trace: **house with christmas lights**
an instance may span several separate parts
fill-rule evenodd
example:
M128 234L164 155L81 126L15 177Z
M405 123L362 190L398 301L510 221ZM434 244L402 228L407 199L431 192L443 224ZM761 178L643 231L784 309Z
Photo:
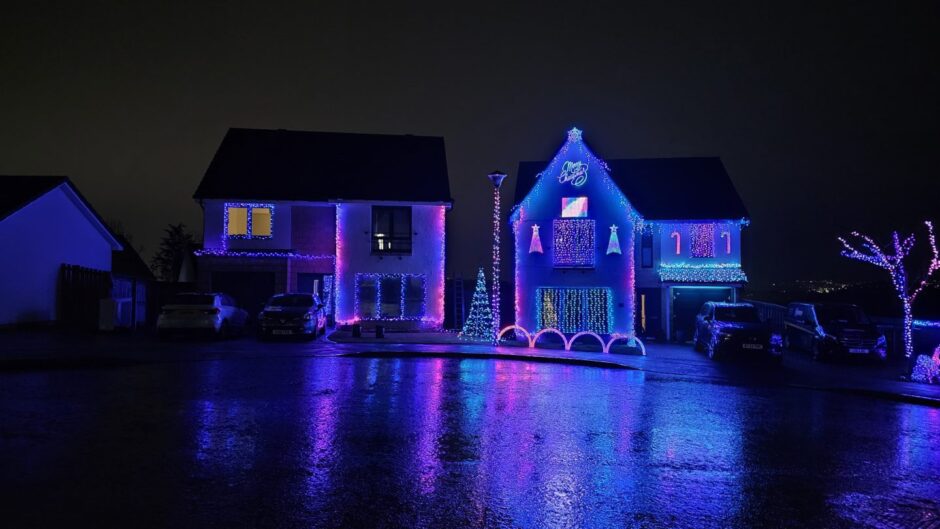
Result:
M748 280L741 267L741 232L748 223L748 213L719 158L669 158L602 160L586 144L579 129L573 128L552 160L520 163L510 221L514 237L515 324L529 331L554 328L568 335L586 330L601 335L622 334L681 340L690 339L696 313L705 301L735 301L738 289Z
M203 209L204 245L197 253L197 283L200 290L226 292L252 311L271 295L280 292L316 292L339 324L364 323L412 329L438 329L443 325L444 309L445 216L452 205L443 138L435 137L246 129L229 129L193 196Z

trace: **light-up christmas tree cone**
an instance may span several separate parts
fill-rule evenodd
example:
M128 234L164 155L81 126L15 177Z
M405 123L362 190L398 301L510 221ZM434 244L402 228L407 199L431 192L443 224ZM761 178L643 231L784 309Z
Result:
M472 299L470 313L459 335L460 338L471 340L488 340L492 337L493 321L492 314L490 308L490 301L487 296L485 275L482 267L480 267L478 273L475 289Z

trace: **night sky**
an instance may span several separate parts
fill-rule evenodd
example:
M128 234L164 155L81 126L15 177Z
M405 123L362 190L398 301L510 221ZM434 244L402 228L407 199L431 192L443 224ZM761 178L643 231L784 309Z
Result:
M411 7L399 2L340 1L276 8L230 2L172 7L165 2L30 2L4 7L0 19L0 174L67 174L105 219L119 219L150 256L164 224L181 221L201 231L201 211L191 197L227 127L246 127L445 136L453 197L448 270L471 278L476 266L488 262L490 189L485 174L496 167L510 173L504 196L509 203L518 161L550 158L572 124L584 130L585 141L603 158L686 156L721 156L752 216L745 266L754 283L800 278L882 279L876 270L839 258L835 235L859 228L884 238L894 226L912 230L923 217L940 221L939 48L940 2L785 3L771 8L761 2L628 5L568 1L527 6L469 3L462 13L443 2Z

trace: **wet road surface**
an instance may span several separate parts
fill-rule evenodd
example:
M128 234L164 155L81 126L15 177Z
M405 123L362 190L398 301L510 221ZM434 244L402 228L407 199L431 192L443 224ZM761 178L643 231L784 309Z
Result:
M262 357L84 370L0 373L0 495L6 527L122 526L127 527L809 527L931 527L940 522L940 409L851 396L771 386L741 387L633 371L501 360Z

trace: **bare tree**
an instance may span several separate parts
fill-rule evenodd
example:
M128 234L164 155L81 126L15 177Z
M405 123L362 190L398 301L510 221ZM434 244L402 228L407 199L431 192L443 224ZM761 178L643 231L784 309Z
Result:
M183 223L169 226L164 230L165 234L161 239L157 253L153 256L150 266L156 276L163 281L177 281L185 256L194 249L195 243L192 233L188 231Z
M917 297L924 289L933 273L940 268L940 259L931 221L925 221L928 235L928 240L932 256L927 268L919 280L910 280L904 261L910 254L916 242L913 233L902 240L897 231L892 232L892 246L882 249L871 237L852 231L851 236L858 240L861 251L851 244L844 238L838 237L844 248L841 253L845 257L869 263L887 270L891 276L893 286L902 304L903 310L903 332L905 356L909 358L913 353L912 333L913 325L912 306Z

